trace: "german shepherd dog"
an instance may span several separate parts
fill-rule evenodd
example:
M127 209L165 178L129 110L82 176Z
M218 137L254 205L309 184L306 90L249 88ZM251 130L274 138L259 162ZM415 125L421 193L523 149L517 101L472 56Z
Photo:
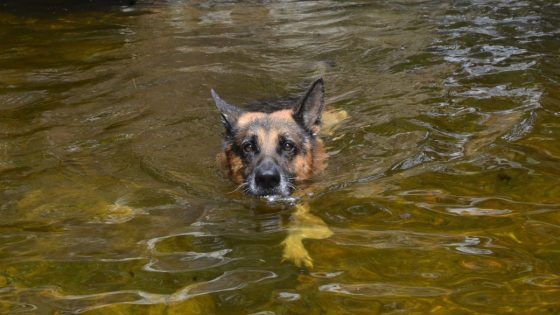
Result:
M213 89L211 93L217 107L221 114L222 122L225 128L223 150L219 157L223 165L228 171L230 176L246 193L256 196L288 196L295 190L296 184L310 178L324 169L326 156L322 142L318 136L321 124L321 117L325 107L324 96L324 83L321 78L314 82L301 98L274 105L272 109L263 107L254 111L243 110L222 100Z
M231 178L250 195L259 196L288 196L295 190L296 184L312 177L324 169L327 156L322 143L318 136L322 122L321 118L325 107L324 96L324 81L318 78L301 97L273 103L257 103L256 110L244 110L223 101L213 89L211 94L221 115L222 121L225 128L223 150L218 157L223 167L228 171ZM283 259L290 261L297 266L313 267L313 260L303 244L303 239L324 239L331 236L332 232L322 220L312 214L308 205L304 202L295 206L293 218L288 227L288 235L281 244L283 248ZM346 112L339 112L338 118L342 119L346 117Z

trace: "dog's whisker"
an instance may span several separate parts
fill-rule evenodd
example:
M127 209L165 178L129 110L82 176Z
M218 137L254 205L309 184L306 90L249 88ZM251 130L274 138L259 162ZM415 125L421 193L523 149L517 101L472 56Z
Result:
M287 180L287 186L294 191L298 190L297 189L297 187L294 183L294 177L288 177Z
M241 184L233 190L225 194L231 194L237 191L242 188L244 188L245 193L246 191L246 186L248 186L248 183L245 182Z

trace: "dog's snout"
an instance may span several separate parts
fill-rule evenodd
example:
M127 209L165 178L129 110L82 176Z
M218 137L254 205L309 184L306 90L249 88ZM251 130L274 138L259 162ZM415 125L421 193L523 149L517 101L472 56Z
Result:
M261 166L257 168L255 175L255 181L256 185L262 188L267 189L272 189L278 186L281 180L281 176L279 171L275 164L271 162L265 162Z

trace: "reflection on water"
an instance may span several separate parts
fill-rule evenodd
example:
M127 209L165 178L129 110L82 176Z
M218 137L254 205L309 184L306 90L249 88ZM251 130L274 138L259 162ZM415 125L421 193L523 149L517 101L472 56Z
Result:
M0 313L300 314L455 313L554 314L560 312L559 248L560 242L560 166L559 19L560 6L551 1L462 1L451 4L438 1L373 2L369 1L242 2L157 0L129 6L126 1L77 6L64 1L25 7L11 0L0 5L0 211ZM222 128L208 92L212 87L236 104L292 94L320 75L327 83L328 105L333 115L324 136L330 157L327 171L288 200L258 200L241 195L217 167L214 158L220 148ZM288 253L303 253L302 267L283 260ZM298 213L293 205L303 203L311 212Z

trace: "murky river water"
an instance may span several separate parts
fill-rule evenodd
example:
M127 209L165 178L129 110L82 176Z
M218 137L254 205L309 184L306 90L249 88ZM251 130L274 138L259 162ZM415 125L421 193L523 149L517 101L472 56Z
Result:
M560 314L560 5L555 1L393 1L215 2L170 0L119 6L110 4L73 7L66 3L23 5L11 0L0 7L0 313L185 314ZM212 87L227 101L239 104L301 92L307 81L324 76L330 111L346 111L348 117L323 136L330 155L327 172L301 190L299 203L306 203L314 216L334 233L327 239L302 239L314 267L309 269L284 260L281 242L293 232L294 208L284 203L272 204L241 195L216 166L215 155L220 150L222 127L209 93Z

